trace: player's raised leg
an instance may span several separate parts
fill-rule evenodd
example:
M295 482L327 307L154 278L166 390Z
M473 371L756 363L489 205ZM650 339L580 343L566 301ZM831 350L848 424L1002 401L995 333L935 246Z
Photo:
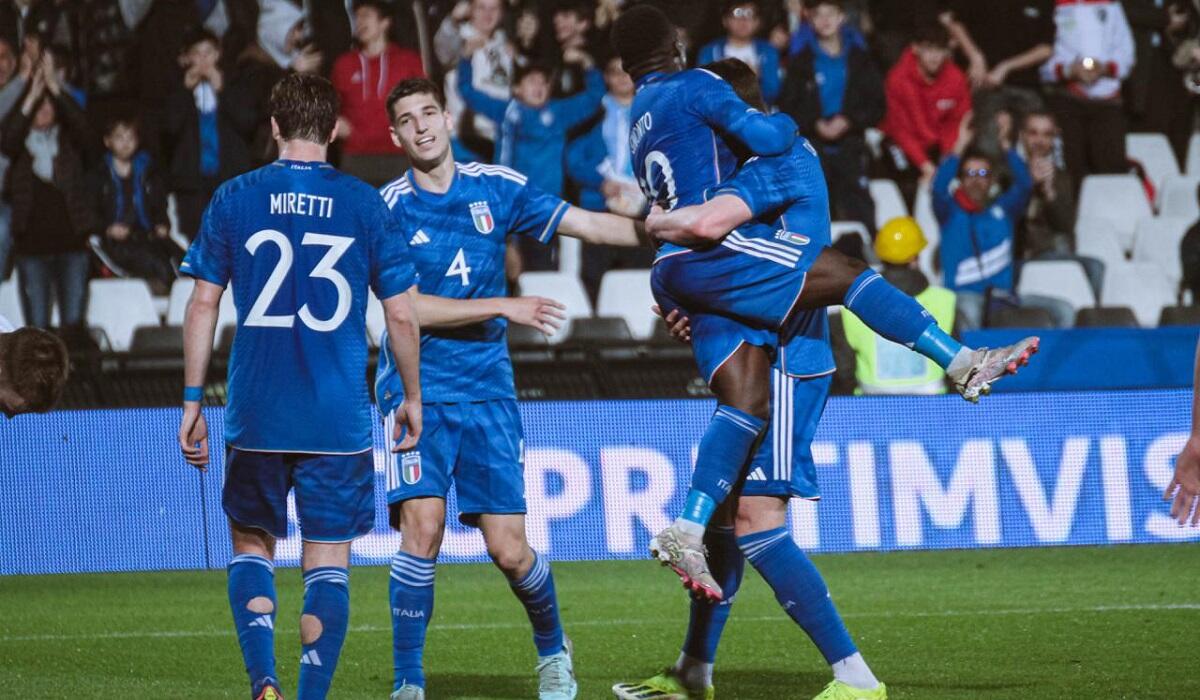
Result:
M389 596L393 635L393 698L397 700L419 700L424 697L425 682L423 656L427 629L433 614L435 563L444 533L446 509L444 499L435 497L424 497L406 500L392 508L398 513L402 545L393 557L389 583Z
M228 580L228 595L234 623L251 687L251 696L257 700L282 700L275 664L274 636L277 602L274 581L274 556L275 538L263 530L241 526L231 521L230 528L234 554L227 568Z

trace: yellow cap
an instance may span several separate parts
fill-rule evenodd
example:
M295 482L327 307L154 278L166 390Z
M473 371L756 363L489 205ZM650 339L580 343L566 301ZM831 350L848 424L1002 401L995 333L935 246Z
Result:
M926 247L927 242L919 225L913 217L896 217L886 222L877 234L874 245L875 252L882 262L899 265L909 263Z

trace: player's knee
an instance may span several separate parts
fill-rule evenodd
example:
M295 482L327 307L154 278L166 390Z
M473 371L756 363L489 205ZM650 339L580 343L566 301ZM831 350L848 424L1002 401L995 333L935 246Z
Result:
M528 570L532 564L532 552L524 543L513 539L507 539L502 542L488 542L488 554L496 566L507 575L511 577L520 575Z
M419 557L431 559L436 557L439 550L444 531L444 523L435 521L423 520L414 522L405 522L402 530L404 551Z
M321 636L323 632L323 625L320 619L315 615L306 613L301 616L300 627L300 632L302 644L307 645L315 643Z
M248 601L245 607L249 611L256 614L269 614L275 611L275 607L274 602L269 598L262 596L258 596Z

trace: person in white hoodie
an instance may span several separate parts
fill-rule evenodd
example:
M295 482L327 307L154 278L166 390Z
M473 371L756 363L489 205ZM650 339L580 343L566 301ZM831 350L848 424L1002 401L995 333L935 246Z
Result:
M1056 35L1052 57L1041 68L1042 80L1050 85L1049 104L1060 126L1065 165L1078 185L1088 174L1124 172L1127 168L1125 149L1126 122L1121 102L1121 83L1129 74L1136 60L1133 37L1121 3L1113 0L1057 0L1055 12Z

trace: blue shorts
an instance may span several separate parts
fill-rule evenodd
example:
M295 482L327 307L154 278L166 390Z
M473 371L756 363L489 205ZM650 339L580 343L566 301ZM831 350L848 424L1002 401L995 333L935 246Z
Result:
M372 450L348 455L334 454L281 453L245 451L231 447L227 452L222 500L223 508L230 520L240 525L261 529L278 538L284 538L288 535L287 498L290 490L295 488L296 508L302 538L307 541L332 543L350 541L371 531L374 525L374 464Z
M832 375L803 379L792 377L776 369L772 371L772 394L771 419L766 435L752 459L741 490L743 496L776 496L818 499L820 495L811 445L824 409L832 381Z
M524 447L521 420L516 401L511 399L486 401L457 403L427 403L423 405L423 433L417 449L395 455L387 474L388 502L390 506L414 498L433 497L445 499L453 480L461 522L474 526L481 514L524 514L526 510L523 473ZM391 436L391 415L387 434Z

